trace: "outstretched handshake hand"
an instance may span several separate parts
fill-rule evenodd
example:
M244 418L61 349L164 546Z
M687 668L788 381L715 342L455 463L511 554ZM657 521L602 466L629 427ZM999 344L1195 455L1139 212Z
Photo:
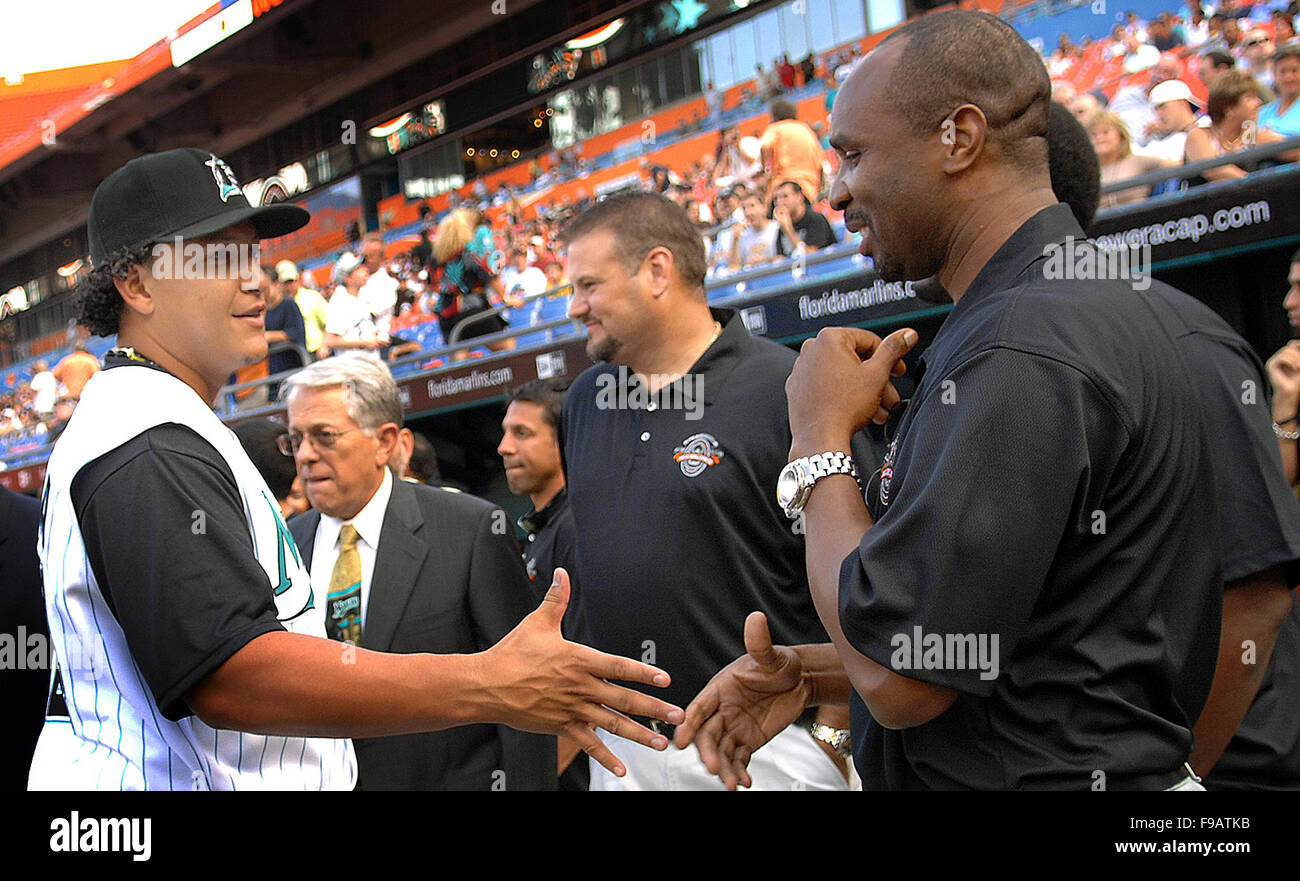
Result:
M497 700L505 709L501 721L520 730L569 736L588 754L617 776L625 774L624 766L595 734L596 727L655 749L666 749L669 740L628 718L630 714L678 724L684 720L683 710L663 701L605 680L619 680L663 687L671 682L667 672L625 657L606 654L564 639L559 628L569 601L570 584L566 570L558 568L553 583L540 606L483 656L492 667L491 679Z
M791 724L804 712L812 695L811 687L804 679L801 660L793 648L773 645L766 619L762 612L753 612L746 618L744 633L746 653L716 674L687 708L685 722L677 728L674 740L678 748L684 748L694 739L706 767L731 790L753 784L746 767L752 754Z

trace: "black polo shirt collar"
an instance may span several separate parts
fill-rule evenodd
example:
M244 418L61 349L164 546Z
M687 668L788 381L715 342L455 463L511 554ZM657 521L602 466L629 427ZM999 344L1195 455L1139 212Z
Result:
M1037 261L1047 257L1045 251L1048 245L1063 242L1069 235L1081 241L1087 237L1067 205L1059 203L1043 209L1026 221L995 253L981 269L966 292L958 301L949 317L932 343L919 358L928 366L947 355L950 347L959 343L958 335L951 328L963 325L965 316L971 313L981 301L994 292L1004 292L1013 287L1015 280Z
M691 369L689 373L706 376L703 386L705 404L710 405L716 400L717 390L736 367L745 357L753 343L750 331L738 311L729 309L711 308L712 317L722 325L722 332Z
M540 511L532 510L518 519L517 523L519 527L531 535L537 534L562 513L567 506L567 487L562 487Z

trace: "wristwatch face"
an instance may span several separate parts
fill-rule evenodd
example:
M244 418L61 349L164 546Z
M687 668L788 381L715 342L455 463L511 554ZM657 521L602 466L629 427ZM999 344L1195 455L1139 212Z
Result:
M800 494L802 483L802 470L798 462L791 462L785 466L779 476L777 486L777 500L788 516L793 516L797 513L798 508L793 507Z

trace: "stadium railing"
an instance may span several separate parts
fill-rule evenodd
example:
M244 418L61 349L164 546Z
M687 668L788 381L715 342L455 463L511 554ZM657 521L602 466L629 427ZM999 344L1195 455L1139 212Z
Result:
M521 343L533 335L545 335L535 343L544 346L561 336L581 335L582 331L566 313L531 323L515 323L501 332L463 339L464 332L476 324L507 312L526 313L532 307L549 300L568 300L571 286L566 284L526 297L524 307L497 306L466 319L454 327L444 345L403 356L386 363L395 376L407 377L417 372L431 374L465 364L453 360L455 354L510 340ZM868 260L859 254L855 239L806 255L801 259L790 258L709 279L706 283L706 294L710 303L724 305L734 299L751 297L756 294L776 295L813 277L821 278L862 271ZM225 403L234 391L282 382L293 370L222 388L219 399ZM266 406L241 410L226 408L218 411L224 417L249 418L277 413L284 408L270 401ZM510 352L484 354L480 360L484 363ZM443 362L425 371L420 365Z
M1262 145L1191 163L1159 169L1129 178L1106 183L1101 188L1102 195L1139 186L1154 185L1170 180L1200 176L1203 171L1226 165L1235 165L1270 159L1282 153L1300 148L1300 137L1293 137L1285 140ZM1182 190L1168 195L1175 195Z

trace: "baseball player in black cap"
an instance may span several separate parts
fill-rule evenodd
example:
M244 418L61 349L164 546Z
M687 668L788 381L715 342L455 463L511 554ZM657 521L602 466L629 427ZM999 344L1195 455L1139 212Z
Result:
M655 668L563 641L559 626L568 598L568 576L560 572L540 608L490 650L476 655L382 654L327 640L307 575L273 497L236 439L210 407L231 372L266 356L257 253L259 239L284 235L308 223L309 213L293 204L250 206L228 165L210 152L180 149L134 159L104 181L93 196L89 222L93 270L81 293L81 321L97 334L119 334L104 370L90 381L48 464L40 545L46 602L57 664L47 717L28 782L31 788L86 789L351 789L357 772L349 736L376 736L437 730L473 722L503 723L535 732L566 733L617 774L624 768L592 731L600 726L659 749L668 741L607 707L677 723L682 710L603 680L608 678L667 686L668 676Z

